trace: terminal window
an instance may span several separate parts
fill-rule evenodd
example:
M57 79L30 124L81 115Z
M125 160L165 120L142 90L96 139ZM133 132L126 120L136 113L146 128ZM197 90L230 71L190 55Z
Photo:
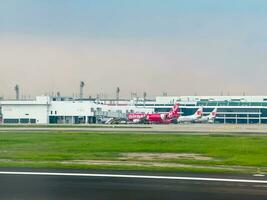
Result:
M19 119L4 119L4 123L8 123L13 124L19 123Z

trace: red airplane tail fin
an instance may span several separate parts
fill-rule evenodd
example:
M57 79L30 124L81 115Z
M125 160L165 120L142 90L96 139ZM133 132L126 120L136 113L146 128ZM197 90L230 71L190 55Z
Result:
M180 112L180 106L179 108L180 105L179 104L175 104L172 109L168 114L168 118L170 119L173 118L178 117Z
M210 113L210 118L215 118L217 114L217 108L213 108L215 109Z
M195 113L194 115L198 117L201 117L203 114L203 107L200 107Z

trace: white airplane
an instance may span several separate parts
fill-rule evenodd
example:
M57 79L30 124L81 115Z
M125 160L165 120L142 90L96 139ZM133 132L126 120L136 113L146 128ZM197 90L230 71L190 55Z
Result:
M214 123L215 117L216 119L217 112L217 108L214 108L214 109L210 114L206 116L202 116L202 117L194 121L194 122L199 123Z
M185 116L179 116L177 120L178 123L189 122L193 122L198 119L202 117L203 112L203 108L201 106L193 115Z

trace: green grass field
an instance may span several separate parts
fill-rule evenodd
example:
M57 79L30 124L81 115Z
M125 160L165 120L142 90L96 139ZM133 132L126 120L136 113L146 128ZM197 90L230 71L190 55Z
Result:
M0 133L0 166L5 167L15 167L13 166L28 167L73 168L118 169L145 169L189 171L210 171L231 172L233 171L253 173L259 168L263 172L267 172L267 136L252 136L206 135L188 135L127 133L82 133L57 132L4 132ZM164 153L178 154L194 154L210 158L211 159L195 159L188 157L182 157L173 158L163 157L154 160L143 158L143 160L139 160L138 155L144 155L144 153L151 153L158 156ZM122 157L123 154L137 153L137 157Z

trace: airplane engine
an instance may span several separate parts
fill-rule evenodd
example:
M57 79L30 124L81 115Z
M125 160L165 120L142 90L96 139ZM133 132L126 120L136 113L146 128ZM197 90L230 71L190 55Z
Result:
M171 118L171 123L176 124L178 123L178 119L174 118L172 120Z
M166 119L166 115L165 114L161 114L160 117L163 121L164 120Z
M135 119L134 118L133 123L139 123L140 121L140 119Z

